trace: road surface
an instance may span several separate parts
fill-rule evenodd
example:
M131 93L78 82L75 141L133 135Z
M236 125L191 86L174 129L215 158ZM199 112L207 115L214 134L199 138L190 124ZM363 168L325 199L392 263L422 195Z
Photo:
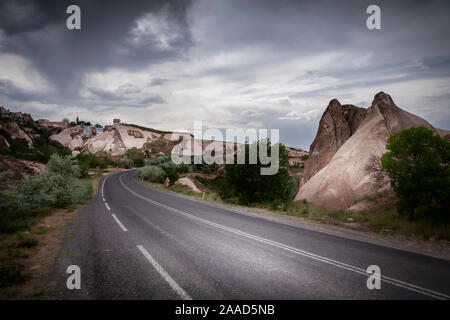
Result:
M78 215L62 245L62 249L51 276L54 299L285 299L450 299L450 261L339 237L325 233L300 228L234 212L201 201L189 199L153 188L135 179L133 170L105 176L101 181L97 195ZM68 265L78 265L81 271L81 290L68 290L66 286ZM371 265L378 265L381 271L381 289L369 290L366 284L369 275L365 270Z

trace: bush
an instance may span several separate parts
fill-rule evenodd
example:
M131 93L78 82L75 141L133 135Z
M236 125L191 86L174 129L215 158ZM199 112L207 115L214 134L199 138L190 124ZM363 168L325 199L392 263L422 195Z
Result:
M179 179L179 173L185 173L194 171L194 165L189 165L183 164L177 165L173 163L170 156L160 156L153 159L146 159L144 162L146 166L154 166L159 168L163 170L164 174L163 175L164 177L162 183L168 176L172 185L175 182Z
M78 179L80 172L80 168L70 156L60 156L54 153L50 158L45 171L37 175L32 176L20 182L17 186L13 185L7 189L0 192L2 214L0 216L0 232L14 232L14 231L28 228L35 220L48 212L47 207L59 207L72 208L77 204L89 197L92 192L92 185L87 181L82 181Z
M163 163L171 161L171 158L168 156L160 156L153 159L146 159L144 162L144 163L146 166L153 165L159 165Z
M120 158L119 162L121 167L124 168L128 169L134 166L134 164L133 160L132 160L126 156L124 156Z
M165 178L165 174L164 170L156 166L150 166L152 165L148 166L145 166L136 170L136 176L141 179L146 180L148 180L152 182L156 182L163 183Z
M172 185L179 179L179 175L177 171L176 167L166 167L168 168L164 169L164 176L169 178L170 182L170 185Z
M114 162L105 156L106 157L98 157L95 155L88 153L85 152L78 154L75 158L77 161L82 172L82 176L87 176L87 172L89 168L92 169L99 167L99 168L104 169L108 167L108 165L110 165L115 166Z

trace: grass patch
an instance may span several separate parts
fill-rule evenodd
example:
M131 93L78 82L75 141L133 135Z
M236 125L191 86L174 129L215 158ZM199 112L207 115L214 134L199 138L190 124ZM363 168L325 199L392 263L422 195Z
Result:
M42 235L48 233L48 232L53 230L55 228L48 226L38 226L36 230L32 232L37 235Z
M37 209L28 210L20 211L8 211L0 213L0 233L6 233L10 234L15 233L21 231L28 230L32 226L42 219L42 218L51 214L53 210L50 208L39 208Z
M28 274L24 272L24 265L20 264L15 264L17 265L13 265L0 267L0 288L8 287L11 286L23 283L27 281L32 277Z
M35 247L39 244L39 240L36 238L32 236L28 235L19 235L18 238L19 238L19 242L17 243L17 247L20 248L31 248Z
M395 210L391 210L378 212L362 212L340 211L327 211L316 207L304 201L294 202L285 212L280 213L334 225L338 225L354 229L373 232L379 234L399 235L406 238L415 237L425 240L450 240L450 226L448 222L439 221L425 216L417 217L416 221L410 221L408 217L397 214ZM376 201L380 199L380 195L371 196L371 201Z
M24 250L19 249L9 248L8 251L8 258L13 259L27 259L30 257L29 253L22 251Z
M47 296L48 294L49 293L47 288L43 286L35 286L32 291L31 293L31 297L35 299L41 299Z

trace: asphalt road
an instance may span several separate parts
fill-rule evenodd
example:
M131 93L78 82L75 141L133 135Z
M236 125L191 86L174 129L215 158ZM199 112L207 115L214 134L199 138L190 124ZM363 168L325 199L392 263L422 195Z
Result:
M97 195L80 213L70 228L51 276L53 298L58 299L450 299L450 261L335 236L245 215L149 187L134 178L134 170L110 175L102 179ZM78 265L81 271L81 289L68 290L66 286L67 275L66 270L69 265ZM369 275L365 272L369 265L378 265L381 271L381 289L368 290L366 283Z

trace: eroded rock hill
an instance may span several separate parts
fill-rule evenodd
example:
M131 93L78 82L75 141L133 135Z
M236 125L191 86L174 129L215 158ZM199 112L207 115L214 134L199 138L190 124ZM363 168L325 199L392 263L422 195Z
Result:
M304 179L309 180L315 174L328 164L331 159L343 144L347 141L349 137L355 133L361 123L365 118L367 112L366 109L357 107L352 105L341 105L337 99L331 100L320 121L317 134L313 142L310 147L310 153L309 158L305 165Z
M304 181L296 196L295 201L304 199L319 207L330 210L346 209L363 196L367 194L373 193L388 187L388 183L379 184L366 172L365 168L372 156L380 157L384 153L387 140L393 133L412 127L423 126L428 128L444 137L449 135L449 131L435 128L425 120L406 111L396 106L391 97L384 92L380 92L375 97L370 108L364 109L352 106L341 106L337 100L332 100L321 118L316 138L310 148L310 157L306 164Z

